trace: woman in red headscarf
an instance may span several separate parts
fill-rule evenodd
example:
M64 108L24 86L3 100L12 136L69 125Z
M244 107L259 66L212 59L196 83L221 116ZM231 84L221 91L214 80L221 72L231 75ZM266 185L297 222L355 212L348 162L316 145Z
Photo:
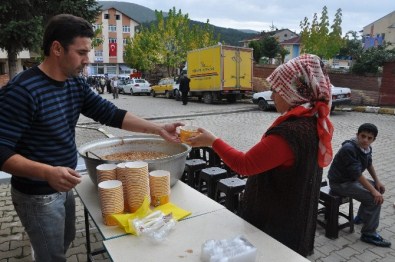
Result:
M332 157L331 141L333 132L333 127L329 119L331 91L329 78L319 57L309 54L305 54L291 60L280 66L267 78L273 92L272 96L277 110L281 114L269 128L258 143L245 153L237 150L205 129L199 128L201 134L189 140L192 146L211 146L228 167L236 172L248 178L242 203L241 216L246 220L303 256L307 256L313 251L319 193L322 176L322 168L330 164Z

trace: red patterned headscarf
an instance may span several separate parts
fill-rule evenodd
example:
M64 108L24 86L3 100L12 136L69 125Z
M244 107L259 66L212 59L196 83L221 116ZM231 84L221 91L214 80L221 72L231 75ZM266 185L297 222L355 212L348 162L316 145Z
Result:
M272 127L277 125L292 116L300 117L303 116L317 116L317 128L319 140L318 162L321 167L325 167L330 164L333 155L331 142L333 133L333 126L329 118L330 111L331 87L330 80L323 67L323 63L317 55L305 54L291 60L286 63L279 66L267 79L271 86L272 90L276 92L291 106L290 110L278 118L272 125Z

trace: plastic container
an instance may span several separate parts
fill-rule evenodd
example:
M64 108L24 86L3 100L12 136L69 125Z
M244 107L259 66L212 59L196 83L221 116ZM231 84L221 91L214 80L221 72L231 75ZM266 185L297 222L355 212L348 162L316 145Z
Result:
M206 262L255 262L256 258L257 250L248 240L241 236L236 237L231 239L215 240L208 240L202 245L201 256L201 261Z

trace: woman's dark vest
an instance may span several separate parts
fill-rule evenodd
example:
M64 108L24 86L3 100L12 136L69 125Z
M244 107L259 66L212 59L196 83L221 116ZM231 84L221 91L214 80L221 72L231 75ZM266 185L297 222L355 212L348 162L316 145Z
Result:
M322 169L318 165L317 159L318 145L317 122L315 117L303 117L301 118L290 118L277 126L270 129L266 132L266 135L276 134L284 138L290 146L295 156L295 164L290 168L276 168L248 178L242 204L241 216L246 220L266 233L303 256L307 256L312 253L314 246L314 241L319 194L322 177Z

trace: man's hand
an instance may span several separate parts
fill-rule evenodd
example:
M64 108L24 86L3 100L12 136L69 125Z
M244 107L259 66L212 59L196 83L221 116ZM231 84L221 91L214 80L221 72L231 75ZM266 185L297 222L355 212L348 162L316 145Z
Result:
M67 167L63 167L57 166L59 167L54 167L49 170L51 171L47 173L45 177L51 187L60 192L66 192L72 189L78 184L81 182L81 175L79 175L79 173L72 169Z
M175 122L177 123L167 124L163 125L159 133L161 137L170 142L173 142L180 143L179 135L178 135L177 131L177 127L182 126L184 126L184 124L179 122Z

